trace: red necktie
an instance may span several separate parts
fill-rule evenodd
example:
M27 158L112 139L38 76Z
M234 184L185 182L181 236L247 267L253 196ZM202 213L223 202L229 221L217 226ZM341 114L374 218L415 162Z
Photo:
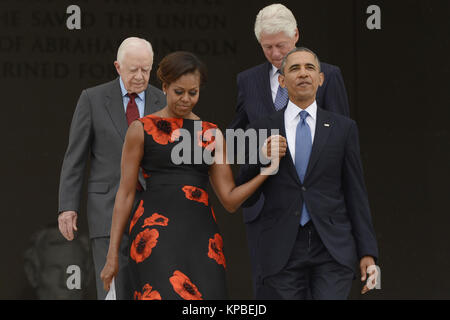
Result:
M128 101L126 112L126 116L128 124L129 125L134 121L140 118L139 112L135 99L138 95L135 93L130 93L132 94L127 94L129 98L129 103ZM141 185L138 180L137 185L137 189L138 191L142 191L143 189L142 185Z
M127 94L129 98L129 100L126 111L126 115L128 124L129 125L134 121L140 118L139 112L135 99L137 96L137 94L135 93L130 93L132 94Z

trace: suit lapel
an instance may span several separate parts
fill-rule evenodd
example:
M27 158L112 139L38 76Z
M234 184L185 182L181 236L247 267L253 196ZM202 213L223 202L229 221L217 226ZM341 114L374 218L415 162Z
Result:
M123 103L123 99L121 93L120 82L119 84L119 78L112 83L111 89L109 94L106 98L106 103L105 105L113 123L119 134L123 141L125 139L125 135L128 128L128 124L126 118Z
M152 94L151 93L150 85L149 85L146 90L145 93L145 101L144 116L151 114L157 111L159 111L155 109L156 104L157 106L159 102L159 101L158 97L156 95Z
M289 147L289 144L287 147L286 154L280 163L280 167L283 162L289 172L289 176L293 177L297 184L302 185L302 184L299 178L296 170L295 165L292 159ZM286 110L286 106L285 108L275 114L275 119L274 123L276 123L276 127L280 129L280 135L286 138L286 132L285 127L284 114Z
M272 65L268 62L266 62L261 70L262 70L261 74L259 78L259 84L260 88L259 92L263 93L262 94L262 100L264 108L264 110L261 110L262 114L271 114L275 111L276 111L273 101L270 82L269 73L272 67Z
M108 112L114 125L118 132L123 141L124 140L128 127L128 125L123 104L123 98L121 94L121 90L119 81L119 77L117 80L112 83L110 92L106 97L106 103L105 105ZM145 92L145 99L144 116L151 114L157 111L155 107L159 102L159 98L155 95L151 94L150 86L148 86Z
M324 95L324 91L326 87L328 80L327 74L326 76L325 74L324 84L323 82L322 86L319 86L316 95L316 100L317 106L322 108L323 97ZM323 65L321 62L321 70L323 70Z
M305 174L305 181L307 180L315 165L319 158L321 152L328 139L331 130L332 124L330 121L329 114L328 114L320 108L318 106L317 111L317 117L315 133L314 140L312 147L310 158L308 164L307 170Z

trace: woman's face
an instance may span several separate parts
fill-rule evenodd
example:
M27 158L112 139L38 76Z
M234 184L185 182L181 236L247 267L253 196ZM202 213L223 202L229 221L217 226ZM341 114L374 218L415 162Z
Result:
M163 83L163 89L166 94L168 108L170 113L175 117L183 117L190 114L192 110L197 103L199 98L200 84L200 74L196 71L197 72L185 74L169 85Z

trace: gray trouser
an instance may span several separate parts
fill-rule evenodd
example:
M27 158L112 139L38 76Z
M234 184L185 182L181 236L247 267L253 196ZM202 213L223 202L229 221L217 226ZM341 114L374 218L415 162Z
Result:
M115 287L117 300L128 300L133 298L132 293L132 288L128 265L128 258L129 254L128 245L128 235L124 234L122 238L121 245L119 252L119 271L115 279ZM92 238L91 241L94 262L97 294L97 300L104 300L107 294L107 293L104 289L103 283L100 277L100 274L105 264L109 245L109 237Z

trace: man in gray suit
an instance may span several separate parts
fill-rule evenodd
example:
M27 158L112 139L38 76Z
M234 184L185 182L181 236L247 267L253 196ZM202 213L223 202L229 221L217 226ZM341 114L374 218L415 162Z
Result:
M72 120L68 145L61 171L59 194L59 229L66 239L70 241L74 239L74 233L77 229L77 217L79 211L83 180L88 159L90 159L90 169L88 183L87 215L95 268L97 299L104 299L106 295L100 277L100 273L105 263L109 244L109 235L115 198L119 185L121 173L121 155L125 135L129 124L138 118L156 112L165 106L166 100L162 91L148 84L154 56L151 44L146 40L132 37L124 40L118 50L117 59L114 63L120 78L82 91ZM124 235L119 259L120 269L115 281L117 299L132 299L127 267L128 263L128 237ZM146 187L141 171L137 187L138 191Z

